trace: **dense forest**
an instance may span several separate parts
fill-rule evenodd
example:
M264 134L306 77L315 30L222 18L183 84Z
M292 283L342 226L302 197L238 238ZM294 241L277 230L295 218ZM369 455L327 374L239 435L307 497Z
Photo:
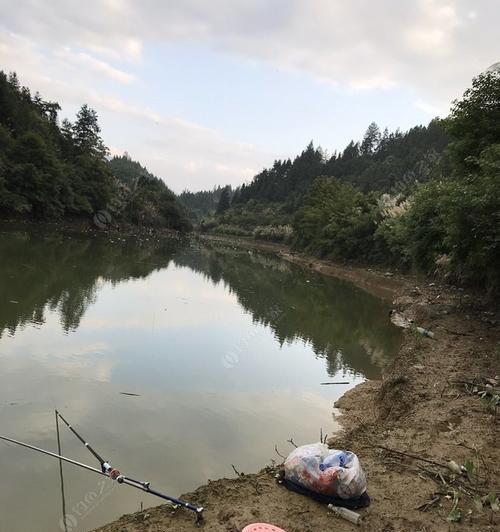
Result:
M367 263L375 262L440 274L455 282L484 286L493 292L500 288L500 85L500 72L491 70L478 76L462 98L454 102L449 116L443 120L434 119L428 126L418 126L406 132L381 132L375 123L370 124L361 142L350 142L342 152L328 156L311 142L294 160L279 160L255 176L251 182L231 191L230 198L221 198L216 209L199 223L202 231L288 242L296 248L318 256Z
M86 105L82 105L73 124L65 119L59 122L58 114L61 108L58 103L43 100L39 93L32 94L28 88L21 86L15 73L8 75L0 71L0 216L4 218L28 218L34 220L55 220L84 217L89 219L98 211L107 210L108 220L182 230L189 229L190 225L185 210L165 184L127 156L110 160L108 151L100 135L97 113Z
M364 194L372 193L379 196L384 193L406 197L414 188L416 184L428 181L439 163L444 165L442 156L451 139L441 120L432 120L428 126L417 126L404 133L398 130L389 134L386 128L382 134L375 123L370 124L361 142L351 141L342 152L327 156L321 147L315 147L312 141L295 159L276 160L272 167L265 169L255 176L252 181L230 192L230 204L219 204L206 212L200 225L202 230L242 236L250 236L278 241L289 240L292 235L292 223L297 212L303 205L313 183L321 176L333 176L341 183L353 186Z
M134 224L155 227L165 227L182 231L191 230L187 209L178 200L176 196L161 179L151 173L137 161L133 161L127 153L119 157L115 156L108 162L113 174L121 184L120 190L110 204L120 213L121 217Z
M230 197L232 191L229 185L225 187L218 186L210 190L205 190L194 192L185 189L179 196L181 203L187 207L194 220L198 221L205 216L213 213L217 211L221 196L224 192L225 195Z

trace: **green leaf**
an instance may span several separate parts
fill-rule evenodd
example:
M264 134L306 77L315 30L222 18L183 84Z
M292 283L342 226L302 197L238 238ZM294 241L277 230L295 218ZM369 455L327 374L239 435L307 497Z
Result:
M473 503L476 510L481 511L483 507L483 504L482 500L480 496L476 495L473 499Z
M447 518L448 522L460 522L462 518L463 514L462 510L457 507L452 509Z
M500 506L499 505L499 501L496 495L496 492L490 492L487 497L487 501L488 501L492 510L496 512L499 511Z
M465 461L464 466L465 470L470 481L475 471L475 467L473 462L471 462L473 461L469 459Z

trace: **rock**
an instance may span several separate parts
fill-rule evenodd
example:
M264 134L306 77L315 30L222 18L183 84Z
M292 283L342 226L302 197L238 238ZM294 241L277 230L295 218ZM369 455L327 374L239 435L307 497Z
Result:
M393 301L393 305L397 307L405 307L413 304L414 301L412 297L403 295L397 298Z
M455 461L451 460L447 463L448 468L454 473L458 475L460 475L462 472L461 468Z

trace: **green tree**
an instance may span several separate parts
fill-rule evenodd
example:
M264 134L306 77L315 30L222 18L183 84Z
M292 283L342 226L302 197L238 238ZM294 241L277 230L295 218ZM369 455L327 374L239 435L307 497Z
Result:
M298 245L313 253L335 258L368 260L373 255L375 248L375 242L374 237L377 224L381 216L375 198L365 195L360 191L352 186L343 184L335 179L327 177L321 177L314 182L300 210L294 220L293 225Z
M500 289L500 274L498 267L500 260L500 173L482 172L478 174L438 180L434 180L421 186L412 198L409 210L401 218L399 223L403 228L403 239L406 252L416 267L432 274L438 267L438 263L444 265L445 272L451 280L461 283L468 283L487 287L492 291ZM500 166L500 145L496 150L496 166Z
M231 191L230 187L225 187L222 191L220 197L217 207L216 212L219 215L223 214L223 213L229 209L231 200L230 197Z
M78 154L90 155L99 158L103 158L107 155L108 151L103 141L100 136L100 127L98 123L97 112L84 103L77 114L76 121L72 129L72 139Z
M449 151L456 171L462 173L479 171L479 159L483 150L491 145L500 143L500 72L494 71L484 73L478 76L473 80L472 87L466 90L462 98L454 102L450 115L446 121L447 130L455 138L450 146Z
M378 147L381 141L381 135L380 130L378 126L374 121L368 127L363 138L360 149L362 155L370 155L374 153Z
M125 185L124 173L127 171L136 178L144 174L148 181L138 195L144 199L139 208L143 215L136 216L142 221L149 220L154 224L184 230L190 226L184 211L169 188L139 164L127 158L121 168L123 175L116 177L112 172L117 168L107 161L107 150L101 137L97 114L85 104L79 111L74 124L64 119L59 127L57 117L60 106L55 102L44 101L38 92L32 97L29 89L21 86L15 73L8 75L0 71L0 215L51 219L66 216L87 216L100 209L109 209L115 217L121 211L115 207L125 196L130 197L130 188Z

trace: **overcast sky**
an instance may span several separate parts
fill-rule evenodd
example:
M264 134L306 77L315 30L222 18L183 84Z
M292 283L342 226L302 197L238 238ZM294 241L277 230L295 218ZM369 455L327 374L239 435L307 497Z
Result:
M63 105L62 115L72 119L82 103L89 103L99 114L103 137L113 154L127 151L176 190L212 188L213 184L240 184L277 158L297 155L311 139L329 152L343 148L351 138L359 139L373 119L382 127L405 129L447 113L451 101L461 95L473 77L500 59L500 0L491 0L63 0L0 0L0 69L17 71L22 83Z

